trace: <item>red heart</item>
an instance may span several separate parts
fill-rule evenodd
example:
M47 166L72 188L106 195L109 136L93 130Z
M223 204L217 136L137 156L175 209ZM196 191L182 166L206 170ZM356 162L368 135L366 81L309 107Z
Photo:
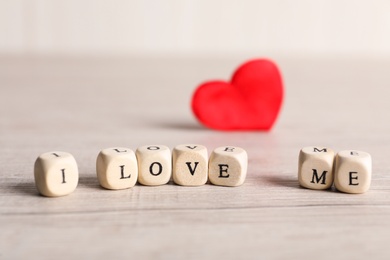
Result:
M206 82L198 87L195 92L192 99L192 109L195 115L201 123L208 127L219 130L269 130L275 122L281 106L283 98L283 85L281 76L276 64L269 60L265 59L257 59L246 62L237 69L232 78L231 82L217 81Z

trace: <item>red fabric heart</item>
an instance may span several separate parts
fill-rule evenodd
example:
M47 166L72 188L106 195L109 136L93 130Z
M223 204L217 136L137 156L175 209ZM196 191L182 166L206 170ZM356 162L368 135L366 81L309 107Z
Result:
M272 61L265 59L255 59L247 62L240 66L233 75L231 82L219 81L212 81L204 83L197 88L192 98L192 109L195 115L201 123L208 127L219 130L270 130L276 119L282 103L283 97L283 85L281 76L278 67Z

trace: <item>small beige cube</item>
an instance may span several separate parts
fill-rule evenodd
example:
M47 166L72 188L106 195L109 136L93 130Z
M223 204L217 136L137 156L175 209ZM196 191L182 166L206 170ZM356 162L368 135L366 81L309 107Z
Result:
M208 155L207 148L201 145L191 144L184 144L176 146L173 150L172 156L173 162L173 179L176 184L186 186L198 186L203 185L207 182L208 176Z
M306 188L318 190L322 190L330 188L332 186L334 177L333 167L335 154L333 150L329 148L325 147L317 147L314 146L301 149L299 156L298 177L300 185Z
M143 146L138 148L136 152L136 158L137 156L139 174L138 175L138 182L144 185L154 186L159 185L163 185L169 182L172 174L172 159L170 150L167 146L161 145L149 145L147 146Z
M55 197L67 195L73 192L76 188L78 184L79 178L78 167L76 161L70 153L57 151L55 152L50 152L41 154L36 160L34 167L34 173L35 183L38 190L42 195L50 197Z
M335 185L336 189L342 192L349 193L363 193L369 190L371 182L372 168L372 160L370 154L361 151L347 150L338 153L336 157L335 168Z
M233 187L242 185L244 182L247 174L248 158L246 151L242 148L230 146L223 146L215 149L212 153L209 160L209 179L212 184L222 186L229 186Z
M98 180L101 186L107 189L117 190L122 189L131 188L136 184L138 176L138 167L136 158L135 154L130 148L116 147L102 150L99 154L97 158L96 165L96 169Z

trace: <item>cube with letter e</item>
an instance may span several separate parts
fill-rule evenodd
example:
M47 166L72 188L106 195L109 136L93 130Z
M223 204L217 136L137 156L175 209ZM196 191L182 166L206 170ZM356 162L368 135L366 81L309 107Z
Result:
M212 184L222 186L238 186L243 184L246 178L248 162L248 157L246 151L242 148L230 146L224 146L215 149L212 153L209 160L209 179Z
M335 168L335 185L336 189L342 192L349 193L362 193L366 192L369 188L371 183L372 167L372 160L370 154L361 151L345 150L338 153L336 157Z

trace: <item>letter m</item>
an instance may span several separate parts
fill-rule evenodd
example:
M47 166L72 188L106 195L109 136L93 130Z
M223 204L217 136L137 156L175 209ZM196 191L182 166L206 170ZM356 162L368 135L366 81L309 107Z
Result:
M312 169L313 171L313 173L311 183L319 183L323 185L325 185L326 179L326 175L327 171L323 171L323 172L320 177L319 177L316 169Z
M327 148L319 149L315 147L314 148L314 152L327 152Z

